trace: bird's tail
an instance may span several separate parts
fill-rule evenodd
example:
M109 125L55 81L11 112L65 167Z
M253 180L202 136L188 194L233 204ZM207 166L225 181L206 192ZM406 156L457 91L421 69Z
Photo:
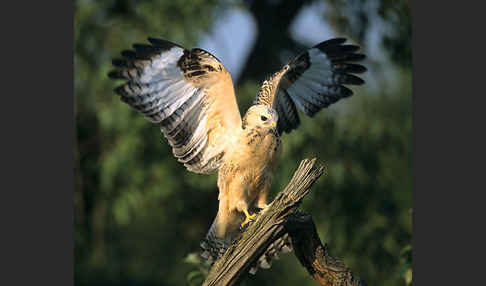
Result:
M201 241L200 245L202 249L201 257L205 260L205 264L211 265L224 254L233 241L235 237L227 236L223 238L217 236L217 216L211 226L205 238ZM265 252L249 270L249 274L255 274L259 268L266 269L270 268L274 259L279 260L279 254L287 253L292 251L292 245L291 238L287 232L283 236L271 243Z
M222 256L230 245L232 241L231 237L227 236L222 238L217 236L217 221L218 217L216 217L213 222L205 238L201 241L200 245L202 249L201 257L204 259L206 264L211 265L220 257Z

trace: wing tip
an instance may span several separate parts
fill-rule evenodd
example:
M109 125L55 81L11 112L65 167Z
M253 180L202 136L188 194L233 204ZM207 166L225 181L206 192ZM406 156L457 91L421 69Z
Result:
M120 53L122 57L129 59L136 59L137 55L135 51L131 50L124 50Z
M361 65L356 65L353 67L357 68L351 72L359 74L367 72L368 70L365 66Z
M164 49L164 50L168 50L174 47L178 47L184 49L182 46L164 39L152 37L148 37L147 39L152 45L153 46Z
M114 58L113 60L112 58L112 65L116 67L127 67L127 63L126 60L118 58Z
M341 98L346 98L352 96L354 93L351 89L343 85L339 85L340 91L341 89L340 95L341 93Z
M347 39L343 37L335 37L337 38L332 38L319 43L313 46L313 48L319 48L323 47L334 46L342 44L347 41Z
M343 74L348 73L357 74L361 74L367 71L367 69L365 66L357 64L345 63L338 63L333 65L333 72L336 73L340 74L339 73Z
M113 70L109 72L108 71L107 76L111 79L126 79L122 76L121 76L120 72L117 70Z
M356 85L362 85L366 82L363 79L355 75L351 74L345 74L345 79L343 83L343 84Z
M318 49L322 52L332 56L349 55L355 55L355 52L362 48L358 45L350 44L344 44L347 40L347 39L343 37L338 37L340 38L335 38L327 40L317 44L312 47Z
M178 47L184 49L182 46L166 40L156 38L148 37L147 39L150 44L142 43L136 43L132 44L133 50L124 50L120 52L121 56L125 59L115 59L112 61L113 65L118 66L121 64L126 64L126 60L146 60L155 54L162 52L160 51L165 51L169 50L174 47Z

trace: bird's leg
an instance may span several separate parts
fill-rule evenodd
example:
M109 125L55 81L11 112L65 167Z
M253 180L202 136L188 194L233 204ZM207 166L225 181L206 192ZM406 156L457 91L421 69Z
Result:
M256 215L255 213L251 215L250 214L248 211L248 205L244 199L239 199L236 204L236 209L239 211L244 213L245 215L245 219L241 225L242 228L252 220Z
M245 219L243 223L242 222L241 227L243 227L251 221L252 221L253 217L254 219L256 215L256 213L255 213L251 215L249 213L247 209L243 209L243 211L245 215Z

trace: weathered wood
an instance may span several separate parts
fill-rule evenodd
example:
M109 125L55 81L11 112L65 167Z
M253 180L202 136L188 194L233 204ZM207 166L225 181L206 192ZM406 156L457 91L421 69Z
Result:
M302 199L308 194L312 185L325 171L324 166L314 167L316 159L309 160L305 159L301 163L287 187L280 193L276 197L270 205L260 213L257 217L240 236L235 240L222 257L217 260L210 270L202 286L229 285L237 285L247 276L249 270L266 250L270 244L288 232L295 241L293 245L300 262L321 285L361 285L359 284L350 284L346 281L356 281L348 278L347 273L351 273L340 261L332 258L327 250L326 246L322 247L311 217L296 211ZM307 245L300 245L303 243L314 243Z
M331 257L327 244L322 245L321 241L317 233L316 228L311 215L301 212L297 212L288 218L286 225L286 229L291 236L295 254L300 262L320 285L325 286L366 286L365 281L361 280L351 272L351 271L340 259Z

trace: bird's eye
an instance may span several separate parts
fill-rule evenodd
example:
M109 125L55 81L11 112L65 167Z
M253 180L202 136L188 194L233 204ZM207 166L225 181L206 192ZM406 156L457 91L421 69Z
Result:
M262 121L266 121L268 118L264 116L261 116L261 119Z

